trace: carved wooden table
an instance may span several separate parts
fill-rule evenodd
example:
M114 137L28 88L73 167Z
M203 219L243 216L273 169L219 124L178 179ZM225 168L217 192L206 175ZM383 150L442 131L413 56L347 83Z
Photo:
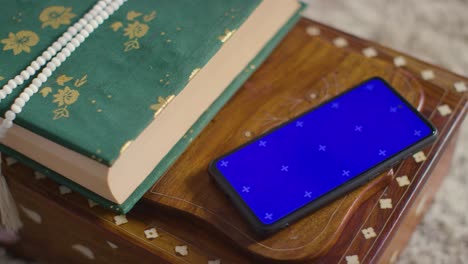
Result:
M25 226L21 232L22 242L10 248L14 253L54 263L243 263L270 263L280 261L311 263L359 263L394 262L429 205L449 166L454 147L457 129L463 120L467 109L467 79L381 46L346 34L303 18L276 50L210 124L169 171L153 187L131 213L126 216L117 216L54 183L8 157L3 157L3 169L19 207ZM390 169L368 184L314 213L288 228L268 238L256 237L227 199L209 179L206 168L210 160L273 127L368 78L377 75L386 79L435 124L441 134L436 143ZM245 70L252 70L257 65L251 65Z

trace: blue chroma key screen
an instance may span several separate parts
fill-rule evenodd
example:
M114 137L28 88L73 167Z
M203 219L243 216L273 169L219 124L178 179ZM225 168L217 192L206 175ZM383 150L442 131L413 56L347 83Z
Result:
M385 82L379 79L372 79L365 83L305 114L281 127L221 158L215 165L219 171L262 223L267 224L273 223L374 167L433 133L431 127L416 115Z

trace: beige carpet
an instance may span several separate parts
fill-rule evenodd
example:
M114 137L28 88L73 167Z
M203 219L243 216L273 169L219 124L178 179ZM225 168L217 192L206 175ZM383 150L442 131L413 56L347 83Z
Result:
M468 0L308 0L310 7L305 14L310 17L362 37L373 40L444 67L468 77ZM434 204L416 231L406 250L401 255L399 263L419 263L423 264L442 263L447 264L468 263L468 129L466 123L460 136L460 141L450 174L442 186ZM0 264L12 263L19 264L24 263L6 257L3 251L0 247Z
M314 19L364 38L372 40L393 48L413 55L424 60L444 67L465 76L468 76L468 0L312 0L308 0L310 7L305 14ZM432 207L416 230L407 248L400 257L398 263L416 263L427 264L440 263L449 264L468 263L468 125L466 121L461 133L456 155L449 175L443 184Z

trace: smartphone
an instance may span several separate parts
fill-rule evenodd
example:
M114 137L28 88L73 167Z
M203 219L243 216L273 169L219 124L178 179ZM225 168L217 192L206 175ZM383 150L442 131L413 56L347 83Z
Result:
M221 188L229 197L258 234L269 234L277 231L369 181L401 160L413 154L434 141L437 135L435 127L426 119L383 79L375 77L360 84L258 137L211 162L209 172Z

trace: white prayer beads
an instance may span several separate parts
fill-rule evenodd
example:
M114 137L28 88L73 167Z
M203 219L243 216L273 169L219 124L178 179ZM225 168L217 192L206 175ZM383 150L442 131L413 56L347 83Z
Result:
M29 66L18 75L8 82L0 91L0 101L10 94L16 87L22 84L35 74L37 70L53 57L62 47L66 45L67 40L71 40L77 32L76 30L74 35L66 32L60 37L58 42L54 42L51 46L32 62L30 66ZM88 14L95 11L97 9L102 9L101 5L103 4L107 6L106 1L100 1L102 4L95 6ZM76 23L70 28L76 28L78 23Z
M10 109L5 114L4 119L0 127L0 139L5 137L7 130L13 126L13 122L16 118L17 114L21 113L23 108L33 95L38 92L41 86L52 74L71 54L74 50L80 46L91 33L111 15L123 5L127 0L100 0L87 14L72 26L68 28L66 32L24 70L6 83L0 91L0 101L10 94L17 87L25 82L39 70L42 66L46 65L41 72L33 79L31 84L16 98Z

